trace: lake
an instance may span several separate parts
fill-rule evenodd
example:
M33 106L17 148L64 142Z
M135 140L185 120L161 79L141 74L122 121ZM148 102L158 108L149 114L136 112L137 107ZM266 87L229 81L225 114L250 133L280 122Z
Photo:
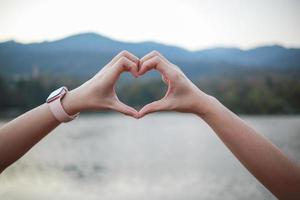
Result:
M164 200L223 199L227 200L238 199L276 199L273 195L262 186L238 161L223 144L209 127L198 117L188 114L164 113L160 114L153 114L139 120L118 114L96 115L83 115L71 123L62 125L52 132L21 159L0 175L0 200L48 200L52 199L69 200ZM291 158L300 164L300 116L242 116L243 119L268 138L280 148Z

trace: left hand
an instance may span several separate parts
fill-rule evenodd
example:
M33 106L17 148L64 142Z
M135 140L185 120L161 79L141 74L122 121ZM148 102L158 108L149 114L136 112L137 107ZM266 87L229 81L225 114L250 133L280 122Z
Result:
M136 118L138 117L138 112L133 108L121 102L118 98L115 91L115 84L119 78L120 74L126 71L130 72L134 77L138 77L138 67L139 59L132 54L126 51L123 51L115 57L105 66L92 78L77 88L69 92L66 96L62 101L64 107L67 113L71 115L81 111L90 110L103 111L101 110L111 109Z

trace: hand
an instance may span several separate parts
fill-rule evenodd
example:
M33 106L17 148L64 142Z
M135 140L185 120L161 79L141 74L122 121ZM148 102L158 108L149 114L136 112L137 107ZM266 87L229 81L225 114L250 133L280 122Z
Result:
M144 74L148 71L153 69L157 70L162 74L162 78L164 82L168 85L168 89L165 95L161 100L155 101L143 107L139 112L139 117L142 117L149 113L160 111L167 111L171 110L181 112L186 112L198 114L203 115L207 113L209 108L209 104L212 98L212 97L206 94L199 89L188 79L180 69L180 68L170 62L164 57L159 53L154 51L143 57L140 61L140 68L137 74L140 76Z
M115 85L121 73L125 71L129 71L133 76L138 77L138 66L139 60L137 57L126 51L123 51L115 57L105 66L92 78L79 87L69 92L63 100L62 99L63 106L67 113L72 114L83 111L88 110L104 110L109 109L113 110L138 118L138 112L131 107L121 102L118 98L115 91Z

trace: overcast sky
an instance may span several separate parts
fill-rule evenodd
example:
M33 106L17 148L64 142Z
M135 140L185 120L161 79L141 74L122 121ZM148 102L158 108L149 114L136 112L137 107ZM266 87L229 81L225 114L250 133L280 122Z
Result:
M52 40L64 37L73 34L83 32L94 32L125 41L138 41L151 40L181 46L192 50L218 46L235 46L245 48L268 44L280 44L290 47L300 47L300 0L148 0L109 0L105 1L97 0L0 0L0 41L14 39L26 43L35 41Z

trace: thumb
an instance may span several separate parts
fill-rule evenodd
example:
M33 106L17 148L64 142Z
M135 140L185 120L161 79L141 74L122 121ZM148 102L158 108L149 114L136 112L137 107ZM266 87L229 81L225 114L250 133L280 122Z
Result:
M117 100L111 108L113 110L123 113L123 114L131 116L135 118L138 118L139 114L138 115L138 111L131 107L125 104L118 100Z
M144 106L139 112L139 118L140 118L146 115L147 114L159 111L162 111L169 110L169 104L167 100L165 99L160 99L162 100L155 101Z

